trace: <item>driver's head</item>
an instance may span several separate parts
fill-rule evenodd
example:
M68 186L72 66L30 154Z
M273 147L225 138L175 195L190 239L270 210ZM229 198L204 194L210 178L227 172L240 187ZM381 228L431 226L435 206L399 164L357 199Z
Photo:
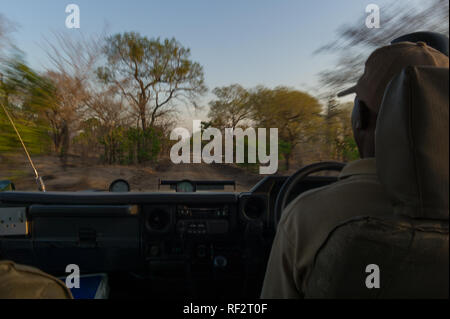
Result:
M338 94L338 96L342 96L352 93L356 93L352 117L352 126L354 135L360 154L362 158L371 157L375 157L375 131L378 113L381 106L385 90L390 81L407 66L417 66L422 65L444 67L449 67L449 60L447 56L421 42L414 43L410 42L401 42L377 49L371 54L366 63L364 73L355 86L345 91Z

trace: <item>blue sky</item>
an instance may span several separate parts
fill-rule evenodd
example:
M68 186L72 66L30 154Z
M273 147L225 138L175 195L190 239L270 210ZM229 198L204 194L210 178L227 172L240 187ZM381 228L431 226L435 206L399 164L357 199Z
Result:
M345 23L350 23L363 14L367 5L375 1L353 0L328 1L284 0L130 0L125 1L105 0L74 0L70 1L52 0L0 0L0 12L19 26L13 37L15 44L26 53L27 61L38 70L47 62L40 44L45 36L49 37L51 31L68 31L65 27L65 7L72 2L79 5L81 13L81 27L80 32L74 29L69 32L101 33L105 26L110 34L127 31L137 31L149 37L174 37L185 46L191 48L192 58L203 65L207 84L210 89L233 83L239 83L246 87L252 87L260 84L272 87L279 85L285 85L305 90L316 85L316 73L333 65L333 55L312 55L314 50L333 39L337 27ZM388 0L375 2L381 6Z

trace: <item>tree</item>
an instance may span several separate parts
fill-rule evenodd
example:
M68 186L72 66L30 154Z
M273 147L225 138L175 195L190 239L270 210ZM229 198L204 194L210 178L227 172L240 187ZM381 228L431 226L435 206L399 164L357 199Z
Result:
M100 121L96 118L90 118L85 120L80 123L79 130L78 134L74 137L72 143L76 151L81 155L81 159L84 161L89 158L89 155L97 156L100 152L100 143L102 128Z
M212 126L223 129L224 128L231 128L235 129L237 127L243 122L250 119L251 112L250 103L250 93L239 84L234 84L229 86L215 88L212 92L216 95L217 99L210 102L210 110L208 115L211 120Z
M174 111L171 107L174 100L188 100L193 101L198 94L202 94L206 91L202 66L190 60L190 50L184 47L174 39L151 39L134 32L117 34L108 38L104 49L109 65L98 69L98 75L104 82L117 86L122 94L128 101L138 116L143 130L155 125L156 120Z
M264 87L258 87L252 91L251 101L253 112L253 117L258 127L269 128L278 128L280 143L279 151L284 158L287 170L289 170L291 157L295 147L301 143L309 141L315 137L315 133L320 125L321 118L320 117L321 107L317 99L306 93L285 87L278 87L272 90Z
M340 111L337 115L335 124L334 141L336 152L336 160L344 162L348 162L353 161L359 158L359 152L356 143L354 139L353 132L351 124L351 115L353 107L353 103L346 103L339 106Z
M353 106L353 103L340 104L332 97L330 97L323 115L324 125L323 124L324 147L327 159L341 161L345 162L355 160L359 157L358 150L353 135L351 124L351 114Z
M340 105L337 101L333 96L329 96L327 102L325 110L324 117L325 142L325 146L327 149L327 154L333 156L334 148L333 150L334 141L336 134L335 127L336 129L336 121L343 111L340 109Z
M379 47L387 45L394 39L402 35L418 31L424 31L428 30L449 35L449 4L448 0L434 0L429 1L414 2L417 5L411 5L411 1L400 1L394 5L390 4L380 8L381 16L381 28L377 29L370 29L365 27L365 22L366 16L363 12L360 17L352 24L340 26L337 31L337 35L335 40L319 48L315 53L331 53L337 55L337 61L336 66L331 69L319 72L320 86L334 92L335 93L345 87L354 84L363 72L364 63L372 51Z
M89 150L94 151L103 147L104 158L105 162L111 164L115 162L117 146L121 141L119 131L130 124L129 114L123 100L115 98L114 90L106 88L98 88L97 91L89 93L85 101L86 105L84 120L80 123L79 130L75 139L76 146L80 148L83 153L83 159L88 156Z
M46 39L45 50L51 64L45 76L50 80L54 89L54 103L49 104L47 109L46 114L51 124L53 139L55 150L59 155L63 166L65 167L70 147L71 136L78 128L83 119L83 114L86 109L89 98L92 93L91 84L93 77L96 64L100 56L102 39L102 36L94 36L90 38L77 38L65 33L53 33L53 42Z
M45 111L45 113L51 125L52 130L52 134L55 152L60 156L62 164L65 165L70 146L70 134L79 126L81 110L85 105L86 93L82 83L80 80L61 73L53 72L49 72L45 75L51 82L54 89L53 95L55 96L53 103L49 103Z

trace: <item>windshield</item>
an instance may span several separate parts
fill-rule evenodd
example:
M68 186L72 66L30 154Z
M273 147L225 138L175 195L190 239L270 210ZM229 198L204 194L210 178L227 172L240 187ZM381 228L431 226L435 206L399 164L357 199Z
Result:
M21 139L48 191L109 190L112 181L125 180L133 191L143 192L152 191L216 191L217 187L196 187L195 181L228 181L223 190L249 191L258 181L269 175L290 175L303 166L318 161L350 162L360 157L353 135L351 117L354 95L338 98L335 93L354 85L361 74L368 55L378 47L386 45L401 35L421 30L431 30L448 35L448 1L383 1L369 5L359 1L329 1L319 4L313 1L155 1L78 1L66 6L55 0L42 2L15 0L0 8L0 165L0 180L13 181L16 190L37 191L36 175L21 143ZM161 185L161 181L178 181L177 186ZM125 183L116 189L128 189Z

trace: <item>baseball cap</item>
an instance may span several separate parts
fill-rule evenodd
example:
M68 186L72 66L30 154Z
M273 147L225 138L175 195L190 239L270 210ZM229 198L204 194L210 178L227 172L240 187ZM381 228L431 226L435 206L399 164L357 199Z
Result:
M407 66L424 66L449 67L449 58L445 55L437 50L429 46L424 42L398 42L375 50L366 61L364 73L358 81L356 85L337 94L339 98L354 93L373 111L378 112L380 106L383 98L385 89L394 76L399 73Z

